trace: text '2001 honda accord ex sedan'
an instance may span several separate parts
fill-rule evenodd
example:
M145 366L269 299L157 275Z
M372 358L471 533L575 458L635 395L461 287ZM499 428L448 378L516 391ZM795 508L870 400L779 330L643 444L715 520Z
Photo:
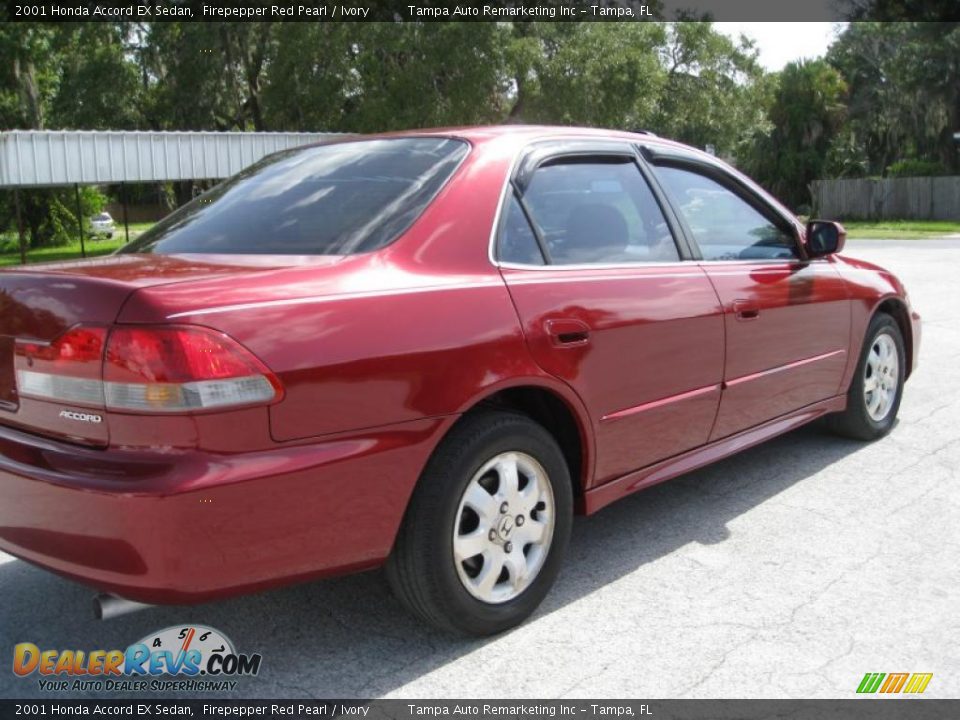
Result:
M754 183L712 156L644 133L512 126L351 137L270 156L180 209L110 258L17 268L0 272L0 549L121 598L147 603L191 603L384 564L395 594L417 615L440 628L472 634L495 633L523 621L542 600L558 573L575 512L591 513L622 497L824 416L838 431L867 441L890 431L919 346L919 322L898 279L884 269L841 255L845 231L833 222L801 223Z

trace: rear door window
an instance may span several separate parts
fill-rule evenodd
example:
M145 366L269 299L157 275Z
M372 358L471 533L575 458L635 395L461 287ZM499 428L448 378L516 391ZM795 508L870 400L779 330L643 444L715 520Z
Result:
M665 217L651 189L631 157L609 157L584 158L560 158L537 169L523 195L523 200L545 243L551 264L614 264L673 261L679 260L679 254Z
M161 253L337 255L372 251L391 243L415 221L448 180L468 152L468 144L457 139L424 137L351 141L295 150L272 155L183 206L120 251L124 253Z

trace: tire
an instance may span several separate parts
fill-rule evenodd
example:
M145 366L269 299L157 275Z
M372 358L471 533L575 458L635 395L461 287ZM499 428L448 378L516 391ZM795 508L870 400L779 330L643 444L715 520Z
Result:
M414 492L386 568L387 578L395 595L415 616L443 631L476 636L494 635L520 624L537 608L556 579L569 539L572 522L573 499L569 471L557 442L544 428L523 415L498 411L484 411L464 417L440 444L427 464Z
M901 401L905 377L905 353L903 337L898 325L892 317L884 313L878 313L871 319L856 369L847 394L847 407L845 411L829 417L828 422L830 428L839 434L850 438L867 441L875 440L888 434L893 428Z

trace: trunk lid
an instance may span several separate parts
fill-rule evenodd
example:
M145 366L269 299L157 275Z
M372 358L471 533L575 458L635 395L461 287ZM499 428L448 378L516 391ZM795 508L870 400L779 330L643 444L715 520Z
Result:
M94 446L106 446L109 441L108 415L101 406L43 400L20 395L16 371L26 369L27 360L16 355L18 342L46 346L76 325L108 327L114 323L127 300L136 290L158 285L249 274L278 268L282 259L249 256L202 258L155 255L118 255L99 259L62 263L45 263L0 271L0 424Z

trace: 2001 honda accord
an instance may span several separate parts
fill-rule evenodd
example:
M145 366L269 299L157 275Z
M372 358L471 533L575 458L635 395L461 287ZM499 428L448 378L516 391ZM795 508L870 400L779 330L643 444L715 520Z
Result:
M883 269L840 255L845 231L835 223L815 221L805 226L753 182L711 156L648 134L562 128L514 127L429 131L342 140L270 156L177 211L111 258L18 268L0 273L0 547L7 552L115 595L146 603L186 603L382 565L400 600L425 620L446 629L485 635L516 625L536 608L557 576L575 512L591 513L629 494L824 416L844 434L869 441L890 431L919 346L919 322L898 279Z

